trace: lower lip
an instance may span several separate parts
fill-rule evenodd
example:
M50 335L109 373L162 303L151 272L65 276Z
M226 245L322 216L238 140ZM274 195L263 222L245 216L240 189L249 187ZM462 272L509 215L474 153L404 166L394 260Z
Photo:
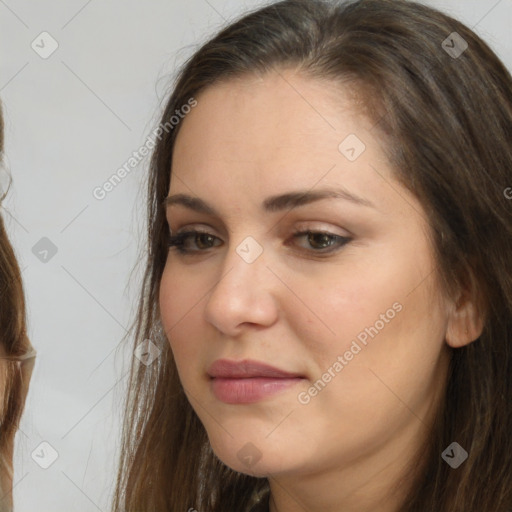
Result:
M253 403L293 386L305 379L301 378L271 378L255 377L253 378L212 378L211 383L213 393L217 399L223 402L231 404L240 404Z

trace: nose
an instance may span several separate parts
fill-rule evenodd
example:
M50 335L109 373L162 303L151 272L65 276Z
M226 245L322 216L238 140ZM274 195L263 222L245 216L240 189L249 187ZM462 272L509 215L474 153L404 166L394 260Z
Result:
M204 313L206 320L227 336L236 337L249 325L256 326L270 326L277 320L279 312L276 292L279 281L271 270L266 266L268 261L264 251L251 261L255 254L250 252L255 250L254 243L247 246L242 243L237 246L230 247L222 265L214 286L207 300Z

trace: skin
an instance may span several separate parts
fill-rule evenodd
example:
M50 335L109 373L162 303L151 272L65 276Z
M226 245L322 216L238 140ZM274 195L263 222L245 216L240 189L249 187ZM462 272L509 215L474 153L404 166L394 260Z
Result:
M270 512L396 511L410 482L404 479L397 493L390 488L410 473L406 464L420 464L416 451L426 436L446 381L449 346L459 347L477 338L482 327L475 317L473 304L463 292L453 301L441 291L422 203L394 179L373 123L361 115L348 88L306 77L291 69L260 76L235 79L211 87L197 97L198 104L183 121L175 146L169 195L184 193L202 198L220 212L218 217L195 212L181 205L167 206L167 219L172 232L197 228L212 234L214 239L187 240L188 248L202 253L182 256L175 248L170 249L160 286L161 317L187 397L205 427L215 454L235 471L269 478L271 490ZM218 401L210 390L207 367L218 358L255 359L307 377L293 387L253 404L228 404ZM259 207L266 197L286 192L341 187L373 203L373 208L338 199L326 199L281 212L267 213ZM396 302L403 307L347 363L307 405L297 399L325 374L365 328L375 325ZM353 239L327 255L329 241L318 238L292 238L294 228L318 230ZM355 134L367 147L355 161L349 161L337 148L348 134ZM249 235L263 247L263 253L251 264L242 259L235 249ZM250 469L236 454L250 441L262 456Z

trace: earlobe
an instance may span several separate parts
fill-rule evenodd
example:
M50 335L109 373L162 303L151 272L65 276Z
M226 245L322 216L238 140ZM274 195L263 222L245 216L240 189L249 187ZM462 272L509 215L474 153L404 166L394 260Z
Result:
M445 338L448 345L454 348L459 348L468 344L476 340L482 334L484 323L484 316L477 306L475 301L467 294L464 296L460 297L458 301L453 304L449 319Z

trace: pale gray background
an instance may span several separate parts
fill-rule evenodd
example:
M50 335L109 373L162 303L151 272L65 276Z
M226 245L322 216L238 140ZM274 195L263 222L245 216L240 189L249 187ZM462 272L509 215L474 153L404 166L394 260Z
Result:
M160 106L177 66L189 56L197 44L238 13L265 2L254 0L162 0L147 2L128 0L70 0L64 1L0 0L0 97L3 102L6 127L6 164L14 180L2 211L23 271L28 306L29 334L38 355L16 449L14 494L16 512L91 512L108 510L115 476L120 422L120 403L124 392L126 364L122 351L115 351L134 316L141 266L128 279L137 261L144 229L144 182L148 157L101 201L92 197L93 188L100 186L141 146L157 123ZM512 0L438 0L426 2L459 18L479 33L512 70ZM48 59L42 59L30 46L43 30L51 34L60 46ZM50 238L58 252L44 263L31 250L42 237ZM48 442L60 456L48 469L42 469L30 456L37 447L42 460L50 456L50 450L40 442ZM0 182L5 185L5 169Z

